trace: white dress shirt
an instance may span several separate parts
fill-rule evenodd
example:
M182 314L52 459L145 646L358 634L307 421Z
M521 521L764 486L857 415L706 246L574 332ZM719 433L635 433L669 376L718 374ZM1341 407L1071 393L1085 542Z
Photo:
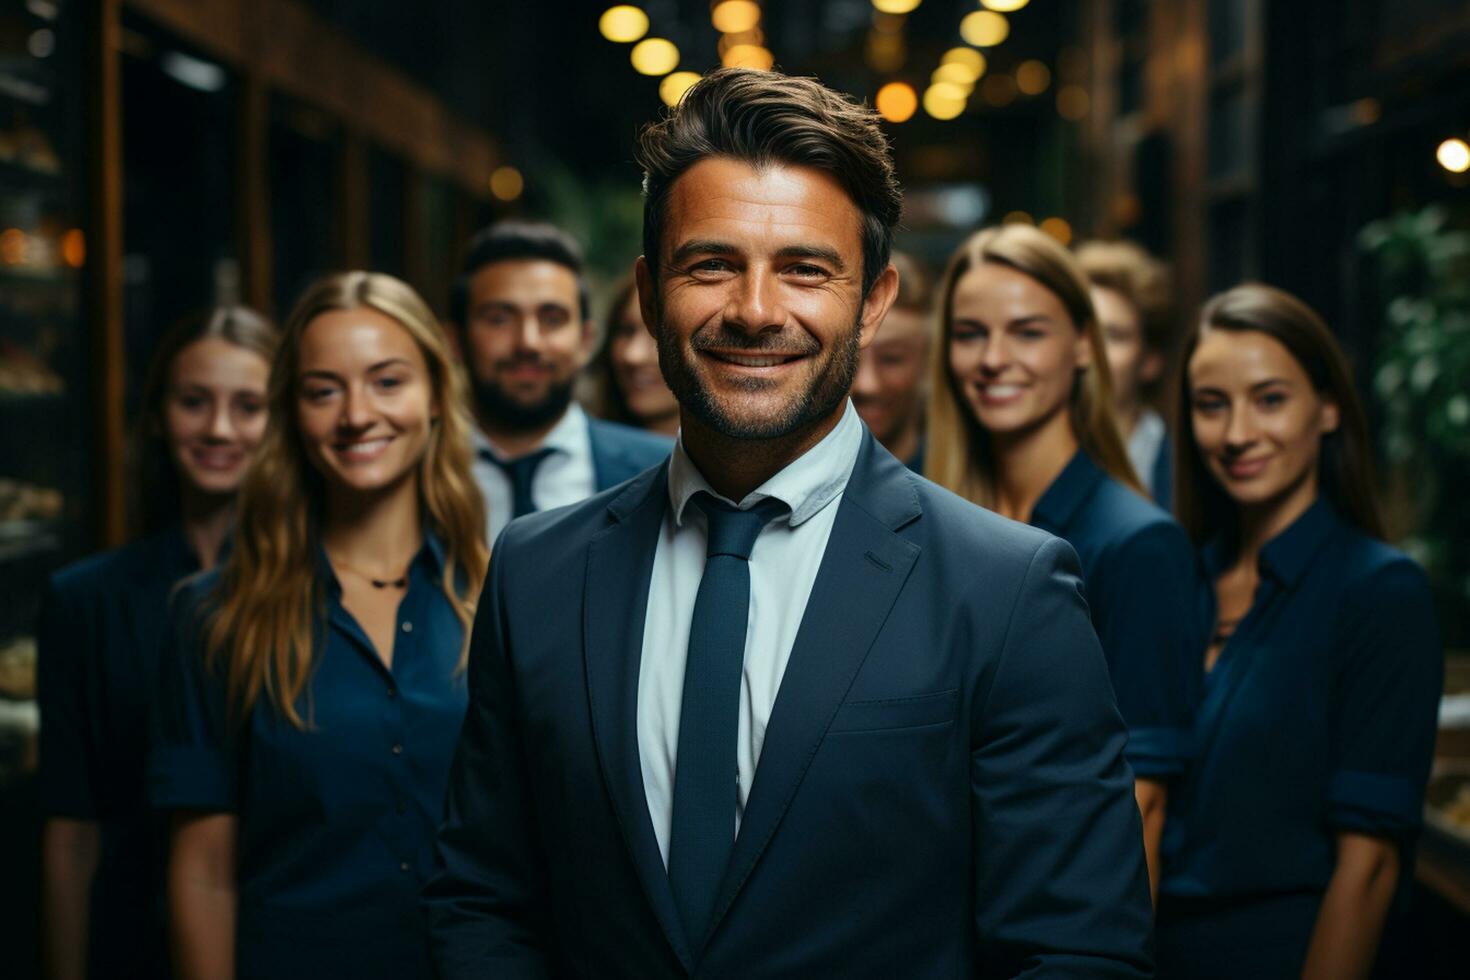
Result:
M856 462L865 431L850 401L837 425L819 443L737 503L744 510L771 496L790 506L789 518L776 518L759 533L750 556L750 598L739 706L737 758L739 780L734 818L737 829L754 778L769 719L846 486ZM637 735L645 797L660 851L667 868L683 687L692 614L706 559L707 521L702 510L688 502L700 490L716 495L684 450L681 435L669 463L668 489L670 502L656 547L644 628L637 701Z
M1150 408L1144 408L1127 442L1127 451L1136 473L1149 495L1155 494L1156 488L1152 486L1155 468L1166 434L1166 426L1159 414Z
M596 493L596 479L587 417L581 406L573 402L556 425L548 432L540 447L556 450L539 464L532 479L532 499L539 511L581 502ZM475 456L472 462L472 473L482 492L486 508L488 541L491 545L514 514L512 485L505 471L482 456L485 452L504 461L511 458L492 443L477 427L472 436Z

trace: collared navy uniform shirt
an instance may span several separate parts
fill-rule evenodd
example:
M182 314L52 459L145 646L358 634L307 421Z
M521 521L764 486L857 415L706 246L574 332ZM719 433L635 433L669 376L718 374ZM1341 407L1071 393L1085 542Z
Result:
M463 673L457 669L465 633L442 586L443 547L431 536L410 567L408 589L399 607L391 672L382 662L365 633L340 603L340 588L323 555L319 564L326 622L316 624L316 670L298 708L310 727L298 731L262 699L238 727L230 724L222 679L204 666L199 621L217 577L208 576L186 590L177 613L176 648L165 652L161 683L167 695L151 762L151 798L159 808L235 813L239 818L237 972L241 980L339 977L408 979L430 975L418 894L432 867L434 834L441 816L448 771L467 701Z
M53 575L46 592L38 632L38 696L42 719L39 778L41 811L45 817L95 821L99 824L101 851L91 894L89 976L154 978L168 974L163 906L164 826L149 807L146 791L147 715L157 657L168 622L168 597L175 584L199 568L179 526L121 548L80 561Z
M1197 561L1184 531L1156 505L1103 473L1080 449L1036 504L1030 523L1065 539L1076 551L1082 564L1085 594L1110 672L1117 704L1130 733L1126 756L1137 777L1163 780L1181 774L1192 755L1191 730L1199 695L1206 631L1199 613Z
M1326 500L1320 500L1261 551L1259 591L1208 675L1197 725L1199 755L1178 792L1171 793L1163 846L1165 862L1159 922L1159 976L1296 977L1300 971L1323 893L1335 868L1335 836L1340 831L1360 832L1411 844L1421 822L1423 794L1431 762L1442 679L1442 654L1430 590L1420 569L1400 552L1346 524ZM1226 542L1214 542L1205 549L1205 601L1214 619L1214 581L1232 559Z

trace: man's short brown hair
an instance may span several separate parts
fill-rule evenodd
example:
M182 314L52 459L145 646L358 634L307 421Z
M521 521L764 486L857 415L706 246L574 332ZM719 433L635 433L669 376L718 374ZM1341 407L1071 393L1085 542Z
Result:
M889 261L893 232L901 214L902 200L888 143L875 111L810 79L746 69L720 69L699 80L663 118L644 127L638 138L637 161L645 169L643 249L651 273L657 278L663 222L669 190L680 175L705 157L724 157L747 162L758 168L773 164L811 167L831 175L844 189L862 214L862 294L864 298Z

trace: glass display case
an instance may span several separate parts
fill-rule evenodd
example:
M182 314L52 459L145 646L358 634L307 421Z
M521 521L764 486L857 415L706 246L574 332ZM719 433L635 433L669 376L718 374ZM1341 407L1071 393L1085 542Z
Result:
M92 529L90 386L83 269L88 257L83 212L88 181L85 165L84 19L81 4L70 0L0 0L0 597L0 780L0 791L33 768L36 714L34 700L34 625L45 575L88 545Z

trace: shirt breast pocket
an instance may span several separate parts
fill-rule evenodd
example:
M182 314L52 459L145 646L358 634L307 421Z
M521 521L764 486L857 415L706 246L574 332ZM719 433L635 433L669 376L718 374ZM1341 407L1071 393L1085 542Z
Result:
M952 725L954 720L959 692L957 688L928 694L899 698L855 701L844 703L838 710L828 730L828 734L853 734L926 729Z

